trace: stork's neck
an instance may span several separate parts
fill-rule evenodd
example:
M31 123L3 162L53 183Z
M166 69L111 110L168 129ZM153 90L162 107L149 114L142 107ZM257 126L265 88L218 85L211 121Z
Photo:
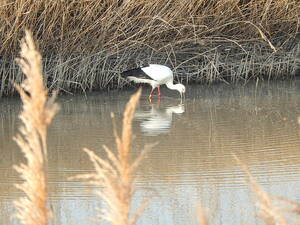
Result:
M166 86L170 89L173 90L177 90L175 83L174 85L173 82L168 82L167 84L166 82Z

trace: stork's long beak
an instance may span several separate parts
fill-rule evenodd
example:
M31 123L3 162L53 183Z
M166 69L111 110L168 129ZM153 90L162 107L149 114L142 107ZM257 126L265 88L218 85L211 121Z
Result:
M185 96L184 93L180 92L181 101L180 101L182 105L183 99L184 98L185 100Z

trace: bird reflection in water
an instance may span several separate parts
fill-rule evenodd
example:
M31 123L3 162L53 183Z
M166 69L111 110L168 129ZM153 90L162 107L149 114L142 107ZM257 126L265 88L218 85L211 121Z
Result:
M149 136L156 136L161 134L165 134L169 132L171 127L173 118L173 114L181 114L185 112L184 104L180 104L175 106L171 106L163 107L159 105L161 104L155 105L152 104L150 110L145 110L139 109L135 114L135 120L140 121L140 126L142 131L144 135Z

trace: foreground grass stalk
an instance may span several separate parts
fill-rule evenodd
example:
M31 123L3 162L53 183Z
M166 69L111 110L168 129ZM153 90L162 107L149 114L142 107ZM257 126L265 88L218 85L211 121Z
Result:
M82 179L93 186L97 187L96 194L106 203L104 208L100 210L99 218L108 222L114 225L134 225L139 216L147 204L147 201L133 214L130 213L130 208L133 195L135 191L134 184L135 176L134 178L135 170L144 156L145 152L144 150L135 160L131 161L130 156L132 144L132 125L131 125L135 110L141 94L141 89L137 93L132 96L126 107L124 114L122 135L120 138L114 128L114 131L117 148L117 154L113 153L108 147L104 146L104 150L106 151L107 159L103 159L98 156L92 151L88 149L83 149L88 155L94 166L95 172L76 176L76 178Z
M283 214L289 212L294 214L294 216L298 216L300 212L294 209L299 209L300 204L280 198L274 198L269 194L265 192L261 186L256 180L253 176L247 165L238 159L238 157L234 156L236 160L246 174L248 181L247 179L248 184L256 198L256 206L258 207L259 211L257 216L264 224L269 225L292 225L288 221L287 216Z
M18 133L14 139L17 143L26 158L26 162L14 167L24 181L22 184L16 184L17 188L25 192L26 196L22 197L15 201L15 205L17 209L17 217L23 225L47 225L51 214L47 206L47 201L48 197L47 188L46 170L47 162L47 148L46 144L47 128L59 108L54 102L54 96L49 100L47 96L48 92L43 83L41 55L36 48L31 33L27 30L25 36L21 42L21 46L20 57L16 59L26 77L21 85L15 85L20 94L23 104L23 109L20 115L22 123Z
M206 213L204 208L200 205L198 208L198 217L199 225L209 225L209 221Z
M286 207L279 206L278 202L262 189L262 187L257 183L255 178L252 175L249 169L245 166L244 165L244 170L247 174L248 175L249 185L252 191L256 196L257 200L256 204L259 209L258 217L267 225L290 225L287 221L285 217L282 213L283 211L289 209Z

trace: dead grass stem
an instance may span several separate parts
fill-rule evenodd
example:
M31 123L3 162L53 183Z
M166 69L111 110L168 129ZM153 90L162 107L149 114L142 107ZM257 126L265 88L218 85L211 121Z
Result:
M297 202L288 200L284 198L280 197L274 197L264 191L260 184L257 181L252 174L250 170L245 163L240 160L237 156L233 155L236 160L246 174L247 176L247 183L251 189L256 198L255 203L259 210L257 216L264 224L269 225L286 225L299 224L298 216L300 215L300 204ZM198 209L198 216L199 224L204 225L209 225L209 221L205 212L201 205ZM292 222L295 221L295 223Z
M136 212L132 213L130 209L133 196L135 192L134 182L135 180L135 172L140 162L144 157L145 151L143 151L137 158L132 161L130 156L132 147L132 125L131 125L135 110L141 94L141 89L137 93L132 96L126 107L123 117L123 127L121 137L117 133L115 128L114 133L116 142L117 152L116 154L106 146L103 146L107 156L107 159L100 158L92 151L88 149L84 149L94 166L95 172L76 176L75 179L82 179L89 184L97 188L95 192L98 197L105 202L105 206L100 211L99 218L108 222L114 225L131 225L135 224L138 218L147 204L146 201Z
M296 204L297 207L291 202L281 198L276 197L272 197L270 194L266 193L253 176L248 167L235 156L237 161L247 175L249 185L253 193L256 197L256 203L255 203L259 210L257 217L267 225L291 225L287 218L289 218L284 214L287 212L292 212L296 215L299 215L299 212L294 209L299 208L299 204ZM293 206L292 208L291 210L291 206Z
M54 103L54 97L48 99L48 93L44 86L42 71L42 63L41 56L38 51L33 40L32 35L27 29L25 36L21 42L21 46L20 57L16 59L26 77L21 85L15 85L20 94L23 104L23 109L20 115L20 118L23 124L19 129L19 132L14 139L17 143L26 158L26 162L14 167L24 181L25 182L15 185L27 195L15 201L15 205L17 209L17 217L23 225L44 225L48 224L51 213L47 206L48 195L47 188L46 165L47 167L47 147L46 143L47 129L59 107Z
M209 225L209 221L207 215L207 214L204 208L200 205L198 208L198 220L200 225Z

